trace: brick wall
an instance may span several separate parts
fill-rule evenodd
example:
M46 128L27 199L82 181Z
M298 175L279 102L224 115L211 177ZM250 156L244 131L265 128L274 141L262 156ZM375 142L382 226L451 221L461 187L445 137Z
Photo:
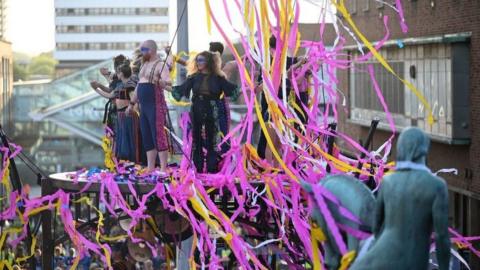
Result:
M466 0L436 0L433 9L430 1L420 0L406 0L402 1L405 17L409 30L407 34L402 33L399 22L399 16L387 6L377 9L375 1L370 1L369 11L363 11L367 0L357 0L357 12L351 16L360 30L371 41L375 41L384 37L385 33L381 14L389 16L389 23L390 39L398 39L410 37L419 37L448 34L463 32L471 32L470 100L471 116L471 146L455 146L433 142L429 159L429 166L434 170L453 167L459 169L459 176L441 175L448 181L449 185L471 192L480 197L480 1ZM341 110L339 129L357 139L366 138L369 129L347 122L348 110ZM349 89L348 74L345 70L338 72L340 83L340 89ZM375 134L374 147L377 147L388 138L390 134L379 131ZM470 180L466 175L466 170L471 170L473 176ZM347 37L349 44L354 44L345 32L342 36ZM351 0L346 0L347 7Z

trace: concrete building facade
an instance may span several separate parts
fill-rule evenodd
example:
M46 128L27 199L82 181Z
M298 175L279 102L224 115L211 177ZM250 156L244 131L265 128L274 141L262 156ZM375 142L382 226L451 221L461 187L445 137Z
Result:
M158 42L159 46L167 45L169 38L169 0L104 0L100 1L90 0L77 1L69 0L55 0L56 49L53 56L59 61L58 68L60 75L74 71L105 60L119 54L130 56L143 40L152 39Z

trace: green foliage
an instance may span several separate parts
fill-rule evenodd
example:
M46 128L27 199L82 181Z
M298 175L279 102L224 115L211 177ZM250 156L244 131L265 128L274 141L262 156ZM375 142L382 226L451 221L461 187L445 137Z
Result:
M55 72L55 66L56 66L58 62L54 59L51 53L43 53L45 54L40 54L40 55L33 58L32 61L29 66L29 70L30 74L35 75L47 75L53 77L53 76Z
M53 58L53 54L50 52L48 53L43 53L33 58L27 55L19 53L14 53L14 80L28 80L32 76L40 75L47 76L53 79L55 72L55 66L59 63Z
M28 80L30 73L29 75L28 69L15 62L14 63L13 65L14 81L18 81L20 80L24 81Z

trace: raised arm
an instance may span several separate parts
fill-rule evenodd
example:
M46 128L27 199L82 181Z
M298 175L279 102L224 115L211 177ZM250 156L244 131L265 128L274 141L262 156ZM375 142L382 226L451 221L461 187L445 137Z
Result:
M437 188L432 210L433 220L433 225L435 233L436 249L436 253L439 266L439 270L449 270L450 252L450 247L451 245L449 237L448 228L448 192L447 187L443 179Z
M100 67L100 72L103 77L110 83L112 80L112 75L110 71L109 72L108 68L102 67L101 69Z
M190 91L191 91L193 87L193 83L194 79L193 77L188 77L184 83L180 85L172 87L172 95L175 100L179 101L183 98L181 97L189 97L190 95Z
M187 66L187 61L179 57L175 57L175 62L183 66Z
M90 84L93 90L103 97L110 99L114 98L115 96L115 94L113 92L105 91L105 87L106 88L109 90L108 88L99 83L95 81L94 81L90 83Z

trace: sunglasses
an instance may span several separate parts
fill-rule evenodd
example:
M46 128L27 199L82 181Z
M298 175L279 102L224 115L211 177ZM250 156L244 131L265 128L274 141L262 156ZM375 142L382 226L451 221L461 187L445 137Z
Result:
M196 61L198 63L205 63L208 61L204 58L197 58Z
M148 53L150 50L150 48L146 47L141 47L140 50L142 53Z

